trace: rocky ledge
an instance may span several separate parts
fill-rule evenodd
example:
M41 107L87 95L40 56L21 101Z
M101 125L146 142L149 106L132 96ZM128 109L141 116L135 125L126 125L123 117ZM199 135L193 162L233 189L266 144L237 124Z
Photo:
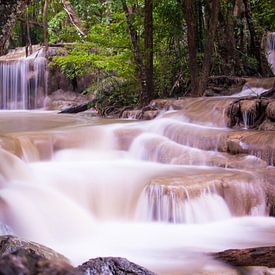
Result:
M268 131L275 130L275 99L271 98L242 98L236 100L231 104L227 110L228 122L228 127L234 128L238 128L255 129Z

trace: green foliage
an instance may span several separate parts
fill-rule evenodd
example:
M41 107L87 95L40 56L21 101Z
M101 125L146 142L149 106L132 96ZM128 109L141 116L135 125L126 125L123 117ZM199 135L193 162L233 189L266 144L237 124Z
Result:
M114 106L117 99L118 105L128 105L137 102L139 86L137 76L137 69L134 61L133 52L125 16L120 0L69 0L76 10L88 32L85 37L80 37L68 17L61 0L51 0L48 13L48 22L50 43L64 43L69 42L75 44L67 49L67 54L54 57L51 65L60 67L62 72L72 79L78 76L83 76L91 73L98 82L91 84L88 92L98 91L102 98L101 104L104 108L109 104ZM179 95L185 91L178 91L176 95L172 88L180 78L182 89L186 89L189 77L187 38L183 0L159 0L154 2L153 16L154 26L154 77L155 97L162 97ZM258 35L268 31L275 31L275 0L250 0L253 14L253 21ZM257 63L255 58L248 55L249 51L249 35L246 41L240 41L241 32L246 31L242 17L234 17L235 37L237 41L237 53L242 64L236 68L235 73L257 74ZM144 54L144 0L126 0L127 4L130 8L133 19L133 23L140 40L141 53ZM200 28L198 36L199 45L197 62L201 66L206 39L205 31L207 22L207 14L209 7L209 2L204 0L196 0L198 10L203 11L197 18ZM215 46L213 74L224 74L223 45L219 42L226 37L218 34ZM29 19L41 24L43 20L43 0L31 1L27 12ZM228 21L233 1L221 0L220 22L221 30ZM22 22L18 21L13 31L11 42L13 46L22 46L24 42L22 30ZM33 43L43 43L43 29L39 25L31 26L31 38ZM107 87L109 82L115 84L108 92L97 85ZM241 43L247 44L240 48Z
M97 83L93 84L86 92L93 92L97 100L97 108L99 112L103 115L107 115L112 114L120 108L127 106L135 106L138 102L137 84L134 80L130 81L122 78L114 77L109 77L103 79Z
M49 42L55 44L53 43L64 42L70 42L73 40L77 40L78 38L77 32L76 32L75 28L74 28L70 26L65 27L64 25L64 21L67 16L66 11L62 10L59 12L49 20L48 24L49 32Z
M257 27L261 29L263 31L275 31L275 0L251 0L253 16L254 18L257 22Z

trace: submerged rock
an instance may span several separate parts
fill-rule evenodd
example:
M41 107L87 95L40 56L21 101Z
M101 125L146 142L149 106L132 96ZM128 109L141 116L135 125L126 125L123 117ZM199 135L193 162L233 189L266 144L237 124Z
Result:
M77 270L81 271L85 274L94 275L102 274L100 275L121 275L125 274L140 275L153 275L154 273L142 267L131 262L124 258L114 257L106 257L104 258L100 258L92 259L87 262L84 263L77 268Z

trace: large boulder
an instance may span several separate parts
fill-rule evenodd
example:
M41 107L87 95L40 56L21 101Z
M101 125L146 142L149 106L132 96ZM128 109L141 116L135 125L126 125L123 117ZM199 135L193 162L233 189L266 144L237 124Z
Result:
M19 250L23 250L28 254L34 254L48 260L53 261L60 262L69 263L69 260L67 258L53 250L47 247L37 243L29 241L10 235L6 235L4 236L0 236L0 257L6 256Z
M77 106L86 102L90 99L88 96L83 96L78 93L71 91L59 89L47 96L46 100L45 101L46 108L49 110L60 110L71 107Z
M58 262L49 260L37 254L37 251L30 249L23 249L21 248L11 253L6 255L5 255L0 258L0 275L12 275L16 274L21 275L32 275L36 274L45 275L49 274L54 275L78 275L83 274L76 270L70 265L64 262Z
M92 259L87 262L84 263L77 268L77 269L85 274L94 275L99 275L97 274L106 275L122 275L126 274L137 275L153 275L154 273L142 267L131 262L124 258L114 257L106 257L104 258L100 258Z
M11 235L0 236L0 275L37 275L35 274L44 275L82 275L86 274L93 275L91 274L100 275L113 275L111 274L120 275L124 274L141 275L151 275L155 274L146 269L123 258L112 258L114 257L92 259L75 268L69 264L69 260L62 255L51 249L35 242L27 241Z

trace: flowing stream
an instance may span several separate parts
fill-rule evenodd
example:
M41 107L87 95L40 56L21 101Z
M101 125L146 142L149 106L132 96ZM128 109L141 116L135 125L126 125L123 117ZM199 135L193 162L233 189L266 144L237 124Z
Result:
M42 49L31 56L17 60L0 61L0 147L0 233L6 234L10 233L48 246L65 255L76 265L94 257L109 256L125 257L159 274L197 274L208 273L222 274L233 271L210 258L207 253L221 251L225 249L275 245L275 219L269 215L274 214L275 132L239 131L227 128L226 110L236 97L260 94L266 90L260 87L254 88L245 86L241 92L233 97L187 98L181 102L181 110L163 112L153 121L113 120L90 117L88 113L82 116L59 115L54 112L38 111L18 111L18 109L30 109L41 108L47 92L47 77L44 73L46 64ZM269 61L274 68L274 34L270 34L268 42ZM244 129L252 118L243 113ZM234 153L234 146L244 154L228 154L229 146Z
M275 245L275 219L269 216L270 212L267 193L273 186L268 179L274 176L274 169L263 160L251 155L231 155L221 150L228 135L239 134L225 127L224 107L229 104L231 99L209 98L205 99L187 99L185 108L180 111L167 111L152 121L140 122L127 120L119 121L106 120L84 116L58 115L54 113L30 111L0 111L1 130L0 137L0 154L0 193L1 203L0 220L6 230L22 237L48 246L65 255L76 265L94 257L105 256L114 256L125 257L160 274L196 274L200 272L217 272L221 274L228 271L228 267L221 265L205 254L231 248L242 248ZM203 116L197 112L204 106Z

